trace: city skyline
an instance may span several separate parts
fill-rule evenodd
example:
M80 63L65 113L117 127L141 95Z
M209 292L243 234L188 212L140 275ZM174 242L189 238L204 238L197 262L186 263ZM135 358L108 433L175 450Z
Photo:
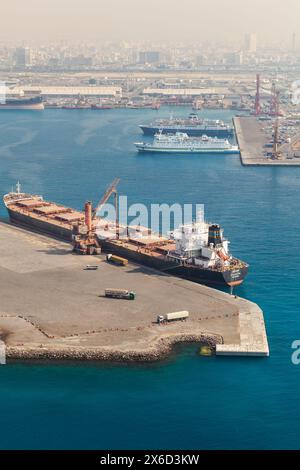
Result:
M287 0L276 5L270 0L256 0L243 5L237 0L217 0L212 4L199 0L188 0L183 5L179 5L170 0L147 2L147 10L145 0L112 0L108 3L101 0L86 0L83 7L82 2L67 0L27 0L21 4L16 0L12 0L2 6L2 15L5 19L1 26L0 41L33 42L39 43L61 41L79 42L84 40L97 42L110 41L171 41L191 43L209 41L238 49L245 34L256 33L260 45L271 44L288 47L297 41L297 37L293 38L293 32L297 30L297 20L300 10L297 0Z

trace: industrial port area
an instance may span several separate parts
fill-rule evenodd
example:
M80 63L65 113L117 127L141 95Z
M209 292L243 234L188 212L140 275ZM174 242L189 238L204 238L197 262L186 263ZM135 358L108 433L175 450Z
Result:
M269 353L262 311L252 302L133 263L121 267L107 262L105 255L93 256L79 256L73 253L71 244L1 221L0 226L1 313L0 318L1 336L6 342L8 359L27 360L41 359L66 360L79 359L84 360L153 361L166 356L175 343L190 342L206 345L220 355L244 355L263 356ZM135 291L135 301L105 298L105 289L111 287ZM161 324L157 322L157 317L176 311L189 311L189 317L185 320ZM87 266L97 266L97 269L87 269ZM14 295L17 287L18 295Z
M1 262L3 294L18 284L21 296L6 295L3 303L0 324L7 348L7 357L14 359L55 359L134 360L147 361L165 357L177 342L196 342L203 354L269 356L269 350L263 314L259 306L232 294L233 289L244 281L248 271L248 264L228 253L228 243L222 237L219 225L205 225L204 221L187 229L185 244L180 255L178 244L157 234L148 233L146 227L140 227L138 237L129 236L128 227L100 219L97 226L95 216L99 209L86 202L84 213L45 200L41 197L20 192L19 188L3 198L13 225L2 221L0 228L3 240ZM260 74L228 77L224 75L183 74L179 80L168 74L136 73L131 76L110 73L105 79L94 71L93 76L85 74L70 74L63 84L50 75L21 75L15 84L8 75L7 101L2 106L46 112L47 108L64 109L68 112L99 110L103 113L113 113L118 108L159 110L163 106L190 107L192 112L189 118L166 119L140 125L145 135L154 135L154 144L136 143L139 151L219 153L239 153L242 166L299 166L298 149L300 144L298 105L290 102L290 84L286 84L283 77L262 80ZM236 114L232 122L200 120L204 109L229 110ZM117 177L99 202L101 207L112 195L117 205ZM198 257L193 254L191 234L197 232L202 249ZM230 294L213 288L214 284L230 287ZM116 232L114 241L109 237L111 230ZM118 239L126 232L127 240ZM208 239L202 239L207 229ZM99 226L103 234L99 238Z
M43 73L29 71L26 73L17 72L13 74L1 72L0 77L5 86L3 93L6 98L6 103L0 104L0 109L13 108L19 98L19 108L45 109L88 110L105 113L120 109L155 110L166 107L189 107L201 120L201 113L207 110L229 110L235 113L234 124L236 139L243 165L288 166L299 166L300 130L300 106L298 97L297 72L277 72L266 70L260 73L240 72L235 71L230 74L221 71L209 73L195 71L191 73L180 71L175 74L170 72L134 71L130 74L122 72L65 72L62 77L54 73Z
M300 339L300 229L300 67L299 0L205 1L189 0L183 4L174 1L104 0L69 1L65 0L3 1L0 47L0 462L39 464L75 464L117 465L134 469L147 465L212 465L215 450L219 467L236 455L244 466L248 455L262 461L263 451L291 451L299 449Z
M269 351L262 311L258 306L235 295L233 290L243 282L248 272L248 264L232 255L219 225L199 222L176 228L172 239L148 231L148 227L138 227L138 235L130 235L128 227L120 224L118 218L109 222L95 216L112 195L117 209L117 185L120 179L116 178L96 207L87 201L83 212L20 191L20 187L3 197L10 218L0 224L2 240L1 249L2 289L7 292L18 283L23 294L16 298L7 294L4 301L0 324L8 349L8 358L34 357L128 359L151 360L162 356L177 342L194 342L208 346L210 353L234 355L268 355ZM244 54L227 55L224 63L210 67L197 61L190 66L159 67L159 53L140 53L140 63L128 68L57 65L49 68L32 64L28 48L17 48L16 63L12 61L10 67L3 62L0 68L4 99L0 104L0 110L31 110L37 113L90 113L95 121L99 115L109 118L120 109L142 111L153 118L136 126L136 130L145 133L146 142L131 142L139 152L148 153L238 154L243 166L300 166L300 106L296 64L292 67L291 58L297 55L293 38L293 51L283 57L281 67L257 53L255 36L246 37ZM230 113L231 118L210 120L201 117L207 111ZM153 119L155 111L162 117L164 110L176 109L176 117L164 115L162 119ZM201 285L229 287L229 293ZM180 109L191 113L180 116ZM148 140L153 135L153 144Z

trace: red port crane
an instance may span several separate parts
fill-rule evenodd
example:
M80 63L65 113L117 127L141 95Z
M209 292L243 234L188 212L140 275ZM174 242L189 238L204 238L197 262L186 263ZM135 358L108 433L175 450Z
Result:
M261 113L260 96L260 74L257 74L256 77L256 89L255 106L255 112L254 112L256 116L260 115Z
M84 222L74 226L73 231L73 251L82 254L100 254L101 250L95 231L95 225L93 222L96 217L96 214L100 211L104 204L108 201L112 194L114 194L114 199L116 218L116 227L117 239L119 236L119 228L118 207L117 186L120 180L119 178L115 178L111 185L107 189L95 209L93 209L91 201L87 201L85 204L84 213L85 215Z
M280 92L276 89L276 85L274 81L272 84L272 93L270 106L270 110L269 115L277 117L281 115L279 107L280 101Z

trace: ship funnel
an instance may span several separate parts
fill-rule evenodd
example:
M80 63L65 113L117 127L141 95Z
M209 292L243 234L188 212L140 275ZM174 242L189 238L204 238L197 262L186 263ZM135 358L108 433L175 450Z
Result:
M220 245L222 243L221 236L220 226L216 224L214 224L209 226L208 242L209 246L211 244L214 246Z

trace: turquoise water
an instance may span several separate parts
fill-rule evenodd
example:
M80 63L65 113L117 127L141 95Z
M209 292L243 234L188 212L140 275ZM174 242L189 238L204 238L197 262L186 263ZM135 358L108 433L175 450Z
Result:
M206 449L229 448L299 448L300 417L300 367L291 363L291 342L300 337L299 290L300 285L299 226L300 200L300 170L293 168L241 168L238 156L176 156L137 155L132 143L142 138L136 125L158 115L168 115L168 110L162 109L158 112L150 110L71 111L63 110L48 110L42 113L20 112L1 112L0 117L0 194L8 192L18 178L28 192L40 193L48 198L80 209L87 198L97 202L106 187L115 176L121 177L120 191L128 196L130 202L205 203L207 218L222 223L235 255L250 262L251 268L247 281L237 290L238 294L257 302L264 311L271 352L270 358L200 358L194 346L183 347L166 362L154 365L119 365L73 364L55 365L39 364L9 365L0 367L0 448L201 448ZM209 117L230 119L230 112L206 112ZM172 113L185 114L191 110L178 108ZM1 206L0 215L5 216L5 210Z

